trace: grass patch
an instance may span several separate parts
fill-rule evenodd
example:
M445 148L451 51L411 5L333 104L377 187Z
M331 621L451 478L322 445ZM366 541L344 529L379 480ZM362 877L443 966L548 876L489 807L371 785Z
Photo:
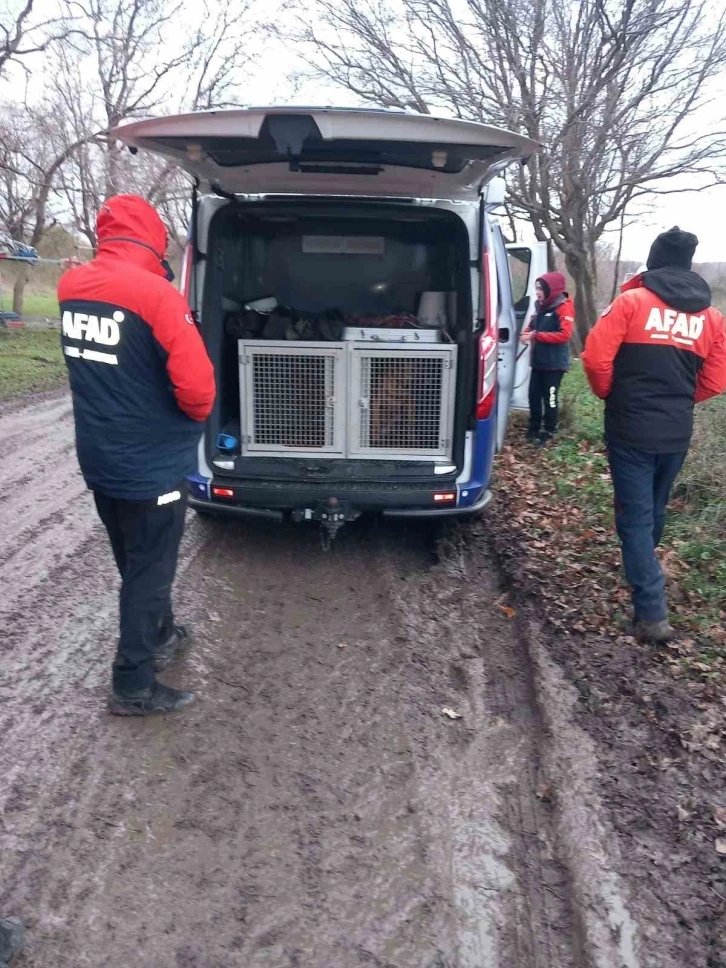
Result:
M40 318L58 319L60 315L58 303L55 292L47 293L38 293L29 291L25 293L24 302L23 315L31 319Z
M60 337L58 331L42 330L8 330L0 329L0 400L22 393L52 389L63 384L66 378L66 369L60 346Z
M26 290L24 297L23 316L27 319L56 319L60 317L59 307L55 292L37 292ZM5 289L3 293L1 308L6 311L12 311L12 293Z

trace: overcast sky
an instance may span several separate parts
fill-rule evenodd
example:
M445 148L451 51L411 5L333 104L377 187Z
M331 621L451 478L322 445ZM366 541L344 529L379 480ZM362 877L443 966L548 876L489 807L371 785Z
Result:
M651 196L643 203L642 212L633 212L625 235L623 256L626 260L645 261L651 243L655 235L676 225L696 234L700 241L697 257L698 262L726 262L726 185L715 188L663 196ZM354 105L353 96L346 91L339 91L329 86L317 84L306 85L299 93L292 93L292 87L281 74L280 65L286 58L271 52L262 59L258 75L250 79L248 90L251 103L262 105L273 103ZM681 190L689 184L684 178L670 185ZM616 233L610 238L616 242Z
M653 237L676 224L697 234L700 240L697 262L726 262L725 224L726 220L726 185L701 191L649 198L642 212L630 212L631 224L625 235L624 256L628 260L644 261ZM339 91L331 86L311 83L294 85L286 77L300 67L300 61L275 41L273 46L267 46L258 63L245 80L244 96L252 105L285 104L333 104L341 106L354 104L353 96L345 91ZM0 84L0 98L16 98L23 81L19 74ZM39 91L45 79L41 77L43 58L32 59L33 77L30 86L31 92ZM55 0L37 0L37 15L51 15L56 5ZM267 15L271 14L270 9L280 0L269 0ZM686 180L680 180L674 187L687 187ZM0 0L0 11L8 1ZM719 124L715 117L711 121Z

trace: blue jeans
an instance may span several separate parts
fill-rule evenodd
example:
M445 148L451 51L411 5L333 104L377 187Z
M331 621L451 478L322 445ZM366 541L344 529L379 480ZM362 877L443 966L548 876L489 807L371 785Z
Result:
M645 621L658 621L667 618L667 602L665 592L665 580L655 552L661 540L666 518L666 510L672 486L684 462L687 451L669 454L651 454L637 449L609 443L607 449L615 496L615 523L621 546L626 577L631 587L635 619Z

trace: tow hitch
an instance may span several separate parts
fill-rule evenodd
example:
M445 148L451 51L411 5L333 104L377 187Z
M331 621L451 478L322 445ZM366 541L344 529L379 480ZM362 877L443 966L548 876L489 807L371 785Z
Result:
M295 522L310 521L318 521L320 525L321 544L324 551L329 551L339 531L347 521L355 521L361 513L348 504L342 503L336 497L332 496L326 500L320 502L313 508L304 508L293 511L292 517Z

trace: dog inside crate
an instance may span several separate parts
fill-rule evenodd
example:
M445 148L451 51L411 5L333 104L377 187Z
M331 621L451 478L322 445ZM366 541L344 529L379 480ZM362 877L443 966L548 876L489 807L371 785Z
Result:
M389 450L438 449L440 442L440 416L442 385L441 361L433 359L414 359L410 357L374 357L365 359L362 376L368 397L368 426L363 426L362 441L364 447Z

